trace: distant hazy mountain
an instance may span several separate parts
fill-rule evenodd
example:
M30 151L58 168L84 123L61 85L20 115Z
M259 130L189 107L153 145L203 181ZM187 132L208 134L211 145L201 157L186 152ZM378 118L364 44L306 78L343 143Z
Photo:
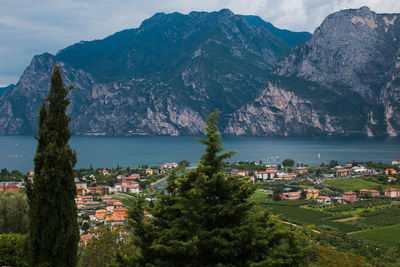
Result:
M169 14L159 13L144 21L139 28L121 31L102 40L78 43L64 49L55 55L45 54L34 57L15 88L0 98L0 134L22 134L36 131L40 100L48 91L50 74L55 63L62 67L65 84L74 84L75 88L70 95L72 103L68 111L72 118L70 126L74 134L89 134L126 135L141 134L164 135L197 134L203 131L206 117L215 107L223 111L220 125L223 133L237 135L398 135L400 131L398 113L400 98L397 79L400 65L399 40L400 23L396 14L377 14L365 8L354 10L345 10L329 15L311 37L309 33L297 33L279 29L255 16L239 16L226 9L216 12L193 12L187 15L176 13Z
M11 84L5 87L0 87L0 96L5 93L5 92L14 88L16 86L13 84Z

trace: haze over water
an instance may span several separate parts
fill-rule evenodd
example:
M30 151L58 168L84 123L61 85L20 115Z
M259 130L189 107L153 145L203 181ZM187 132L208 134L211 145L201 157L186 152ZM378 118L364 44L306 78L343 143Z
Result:
M400 158L400 138L339 137L241 137L227 136L222 138L225 150L238 150L237 154L231 158L230 162L241 161L261 161L268 164L276 164L287 158L291 158L298 162L314 166L326 163L333 159L343 163L354 160L359 161L370 161L390 163L394 158ZM95 137L73 136L69 142L72 148L76 149L78 158L76 168L89 168L90 164L95 168L99 167L110 168L119 165L125 167L136 167L140 165L147 165L152 166L159 165L165 162L177 162L185 158L195 165L204 151L204 145L197 141L191 136L172 137L164 136L144 137L140 136L130 137ZM33 163L37 142L32 136L0 136L0 168L15 169L22 171L33 169Z

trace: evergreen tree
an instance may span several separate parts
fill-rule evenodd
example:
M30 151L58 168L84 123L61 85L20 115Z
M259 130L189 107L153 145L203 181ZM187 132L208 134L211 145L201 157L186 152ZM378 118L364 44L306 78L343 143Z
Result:
M206 145L205 153L196 169L185 173L182 177L174 173L168 177L167 194L162 195L151 212L154 217L148 223L143 220L143 199L138 200L135 208L130 212L131 222L134 232L134 242L141 252L141 257L133 259L129 264L143 266L272 266L276 265L285 266L292 266L300 263L305 256L305 251L302 247L306 247L296 232L283 228L280 223L267 212L256 207L255 202L249 198L254 192L255 186L246 179L236 176L227 176L223 170L223 160L231 156L233 151L220 154L223 150L220 136L217 125L218 110L209 115L206 131L206 139L201 139L202 143Z
M66 109L70 102L66 97L73 87L65 88L61 76L59 67L55 66L51 78L51 85L49 94L44 100L40 109L39 130L39 136L34 136L38 141L37 151L34 160L34 174L33 183L29 182L26 177L28 199L30 207L29 217L30 221L28 242L30 266L75 266L77 261L77 247L79 239L79 231L77 221L77 213L75 201L76 191L74 180L73 167L76 162L76 154L68 144L71 134L68 127L70 119L66 114Z

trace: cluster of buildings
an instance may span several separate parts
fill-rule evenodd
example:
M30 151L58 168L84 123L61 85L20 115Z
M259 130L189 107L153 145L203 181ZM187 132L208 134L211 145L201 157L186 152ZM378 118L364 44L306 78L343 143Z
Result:
M374 169L369 169L364 166L365 165L361 165L353 166L350 162L343 167L344 166L338 166L334 167L336 173L336 177L340 178L345 177L357 176L364 175L375 175L379 173Z
M376 190L360 189L358 195L356 192L348 191L350 192L345 192L340 196L332 197L319 195L319 189L306 189L304 194L306 199L315 199L319 203L324 204L328 204L335 203L342 204L346 202L355 202L362 198L371 198L380 197L380 192ZM302 194L301 190L296 192L286 192L279 195L282 200L293 200L300 199ZM400 197L399 189L395 188L389 188L384 191L384 197L395 198Z
M287 180L291 180L295 178L296 178L297 173L298 174L308 173L308 169L305 167L301 167L297 168L296 172L292 172L288 173L283 171L278 171L275 166L268 166L264 171L246 170L242 170L232 169L230 174L233 175L237 175L245 177L245 176L250 177L257 181L268 181Z
M1 182L0 185L0 192L6 192L17 193L22 186L22 183L10 182Z

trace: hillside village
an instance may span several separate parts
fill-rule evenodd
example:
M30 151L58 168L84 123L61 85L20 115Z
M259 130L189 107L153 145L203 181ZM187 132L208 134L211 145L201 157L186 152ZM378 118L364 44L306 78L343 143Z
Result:
M321 205L326 207L349 204L361 201L381 200L385 199L400 200L400 190L399 173L400 159L394 159L392 164L360 163L348 163L342 166L333 160L329 165L322 165L318 167L296 166L290 162L285 165L264 165L260 163L250 162L225 163L226 176L232 175L241 176L253 183L258 183L258 192L265 195L264 201L270 203L287 202L288 205L304 199L312 209ZM178 169L178 172L187 169L192 169L186 160L178 163L172 162L153 167L141 166L134 168L99 169L95 170L93 168L76 170L75 180L77 195L75 199L77 207L80 227L81 241L84 246L90 240L98 227L104 225L111 227L122 225L127 222L129 208L140 193L144 195L150 208L153 206L158 194L166 187L168 174L172 170ZM14 193L24 190L23 181L3 181L0 185L0 191ZM355 186L353 191L336 185L352 181L368 181L367 188L363 188L362 182ZM31 170L28 174L31 179L34 174ZM151 216L150 212L145 210L146 216Z

